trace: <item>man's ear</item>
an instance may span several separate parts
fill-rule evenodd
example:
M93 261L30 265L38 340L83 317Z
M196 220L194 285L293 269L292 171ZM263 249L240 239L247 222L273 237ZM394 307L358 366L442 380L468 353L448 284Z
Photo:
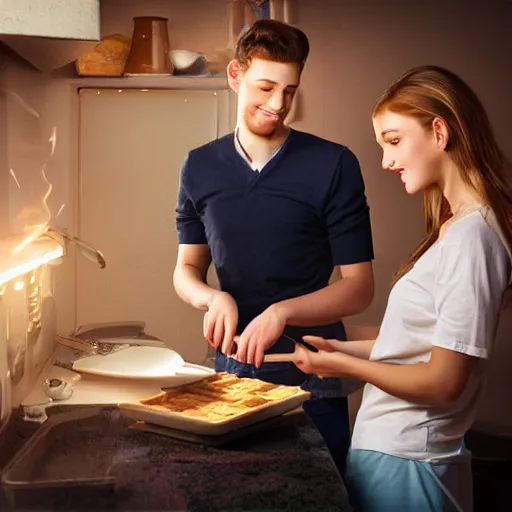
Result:
M447 150L446 149L449 143L449 131L446 122L441 117L435 117L432 123L432 129L435 140L438 147L443 150Z
M232 59L229 63L227 67L227 77L228 83L231 88L235 93L239 92L241 78L242 72L242 67L236 59Z

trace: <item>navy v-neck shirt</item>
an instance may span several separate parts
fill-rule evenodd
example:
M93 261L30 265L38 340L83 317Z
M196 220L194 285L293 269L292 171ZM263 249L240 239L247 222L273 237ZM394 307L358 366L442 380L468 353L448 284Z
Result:
M359 165L353 153L346 147L303 132L292 130L279 151L260 171L254 171L236 149L233 133L189 152L182 169L177 205L177 226L180 244L208 244L222 290L232 295L239 308L239 333L256 316L274 303L313 292L327 286L334 266L365 262L373 259L373 251L369 212Z

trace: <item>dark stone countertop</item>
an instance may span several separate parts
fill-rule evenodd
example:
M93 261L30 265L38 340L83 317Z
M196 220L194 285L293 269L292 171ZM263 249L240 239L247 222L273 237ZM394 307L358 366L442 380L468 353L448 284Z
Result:
M28 510L63 511L83 510L220 512L342 512L350 510L344 487L319 433L303 412L283 416L268 423L266 427L247 436L218 447L207 446L128 428L133 423L113 407L85 406L65 406L48 409L49 420L41 426L24 422L15 412L0 438L0 467L3 473L3 484L0 490L0 510L4 512ZM39 449L32 448L28 457L15 468L5 466L26 442L29 447L37 438ZM36 486L37 480L58 480L53 486ZM5 484L5 479L11 482L10 490ZM86 484L85 478L95 479Z

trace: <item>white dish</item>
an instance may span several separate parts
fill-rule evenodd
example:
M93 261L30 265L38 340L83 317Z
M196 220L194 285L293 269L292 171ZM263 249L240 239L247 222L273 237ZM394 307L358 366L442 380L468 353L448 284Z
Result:
M225 435L236 430L280 415L293 410L302 405L302 403L310 397L310 393L298 389L296 394L287 398L264 405L222 421L211 421L198 417L193 417L173 412L165 412L154 409L150 406L139 403L119 403L118 406L122 414L134 420L174 429L198 435L213 436Z
M171 388L199 381L215 373L213 369L199 365L196 365L192 363L185 362L184 366L179 369L176 375L163 378L159 380L161 388Z
M175 74L181 74L200 75L207 74L208 70L206 58L202 54L186 50L173 50L168 54L173 65Z
M182 357L175 351L165 347L143 346L131 346L107 355L95 355L82 358L73 363L73 370L78 372L111 377L139 379L163 379L174 376L184 367L185 363Z

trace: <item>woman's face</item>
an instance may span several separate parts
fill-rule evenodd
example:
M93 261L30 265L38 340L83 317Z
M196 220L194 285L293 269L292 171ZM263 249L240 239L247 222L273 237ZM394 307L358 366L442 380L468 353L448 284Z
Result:
M398 173L408 194L413 194L422 191L439 182L441 175L441 162L445 155L444 148L441 148L433 130L426 130L415 118L388 111L384 111L373 119L373 124L376 138L383 151L382 167L388 171Z

